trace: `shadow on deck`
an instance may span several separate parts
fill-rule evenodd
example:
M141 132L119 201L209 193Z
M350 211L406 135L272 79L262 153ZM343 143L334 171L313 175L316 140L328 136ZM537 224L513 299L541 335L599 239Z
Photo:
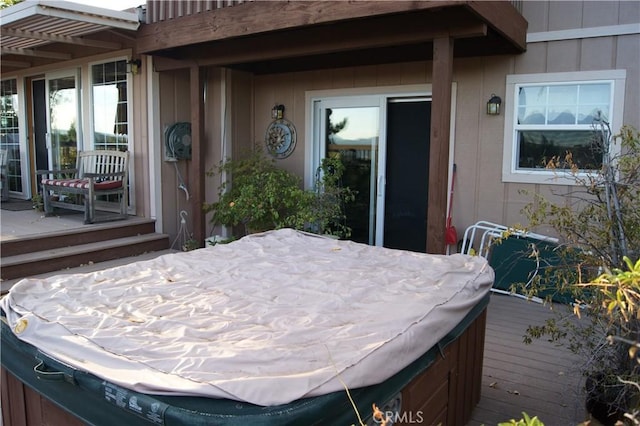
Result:
M536 416L547 426L565 426L576 425L590 418L584 407L583 382L579 368L581 360L564 347L560 347L544 339L534 340L532 344L527 345L522 342L528 325L540 325L553 314L550 307L511 296L493 293L488 309L481 400L474 410L468 426L494 426L501 422L522 418L522 412L526 412L530 417ZM553 309L569 309L566 305L553 304ZM600 423L592 421L590 426L595 426Z
M168 235L155 233L155 220L131 216L123 220L85 225L82 213L70 214L66 213L46 218L43 213L32 209L20 210L7 210L4 205L1 214L0 254L2 263L0 271L2 293L6 292L16 280L30 276L76 268L85 265L91 265L169 249Z

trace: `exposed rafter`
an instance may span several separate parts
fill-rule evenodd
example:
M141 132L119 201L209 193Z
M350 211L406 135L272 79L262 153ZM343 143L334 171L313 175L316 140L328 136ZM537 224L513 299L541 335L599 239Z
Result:
M49 59L68 60L72 58L72 54L58 52L38 50L34 49L28 49L10 48L2 47L0 50L1 54L26 56L45 58Z
M21 68L28 68L32 66L32 63L24 61L4 60L4 58L1 62L2 67Z
M2 57L2 74L35 67L53 67L55 63L103 54L107 52L123 52L127 49L133 49L135 45L135 32L140 25L138 13L114 10L80 4L69 1L49 0L30 0L20 2L0 11L0 53Z
M85 46L116 50L122 48L122 45L119 43L88 39L79 37L65 36L23 30L10 28L1 28L0 32L2 36L7 36L21 38L42 40L43 41L55 42Z
M47 17L50 19L60 19L69 22L74 21L96 26L96 30L108 28L118 28L133 31L137 30L139 23L135 13L105 9L76 3L59 1L55 2L40 0L22 2L4 10L2 18L2 25L10 25L35 16Z

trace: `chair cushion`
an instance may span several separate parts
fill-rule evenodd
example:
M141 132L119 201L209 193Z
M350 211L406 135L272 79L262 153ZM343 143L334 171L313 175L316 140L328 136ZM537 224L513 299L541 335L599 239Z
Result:
M63 187L74 188L89 189L89 179L42 179L41 183L44 185L56 186ZM122 187L122 180L106 180L101 182L94 182L94 190L107 190L114 189Z

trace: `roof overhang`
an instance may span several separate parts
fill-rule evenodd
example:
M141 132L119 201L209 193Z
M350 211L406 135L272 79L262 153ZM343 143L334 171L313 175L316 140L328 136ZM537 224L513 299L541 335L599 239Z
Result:
M28 0L0 11L0 46L2 73L38 66L121 49L133 44L135 33L139 26L138 14L134 12L111 10L74 3L69 1Z
M171 69L195 63L204 66L223 66L258 73L269 73L322 68L431 59L433 39L444 37L455 39L455 57L522 53L526 48L527 22L509 1L396 1L262 1L248 2L150 24L143 25L138 32L137 52L156 56L156 70Z

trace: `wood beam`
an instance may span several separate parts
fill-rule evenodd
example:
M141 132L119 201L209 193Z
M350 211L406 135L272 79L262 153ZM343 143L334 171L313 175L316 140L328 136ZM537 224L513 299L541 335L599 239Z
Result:
M494 30L515 46L522 52L526 51L526 39L528 24L527 20L523 16L510 2L502 1L470 1L467 6L472 11L483 20L489 23Z
M34 49L8 48L2 47L0 50L0 54L7 54L24 56L28 56L52 59L67 60L72 59L72 55L68 53L55 52L51 51L46 51Z
M115 50L121 49L122 45L119 43L96 40L88 39L80 37L64 36L43 33L9 28L1 28L0 32L2 36L8 36L20 38L32 39L52 42L56 42L69 44Z
M264 1L250 2L206 12L183 16L179 18L141 26L138 32L137 52L146 53L217 40L221 40L295 28L384 15L465 5L466 1L405 1L394 1L290 1Z
M5 60L3 59L0 63L2 67L25 68L28 68L32 66L31 62L21 61Z
M376 19L370 22L354 24L337 24L329 31L323 27L310 28L283 33L264 34L258 38L243 38L182 48L176 55L183 55L181 59L195 59L202 66L222 66L234 64L344 52L370 48L375 48L415 44L446 36L457 38L485 36L487 32L487 26L481 22L460 17L454 23L450 13L436 14L428 16L417 16L395 17L384 20ZM377 30L384 27L385 31Z
M445 240L448 182L449 149L453 63L453 55L454 41L448 37L442 37L433 40L432 89L431 126L430 139L429 178L427 217L427 253L438 254L444 254L446 249Z
M204 201L205 187L205 134L204 129L205 125L204 108L204 86L205 78L203 69L195 64L190 67L190 96L191 118L191 137L192 147L191 172L189 177L191 192L191 202L193 222L193 237L198 243L200 248L203 246L206 232L205 223L205 215L202 206Z

